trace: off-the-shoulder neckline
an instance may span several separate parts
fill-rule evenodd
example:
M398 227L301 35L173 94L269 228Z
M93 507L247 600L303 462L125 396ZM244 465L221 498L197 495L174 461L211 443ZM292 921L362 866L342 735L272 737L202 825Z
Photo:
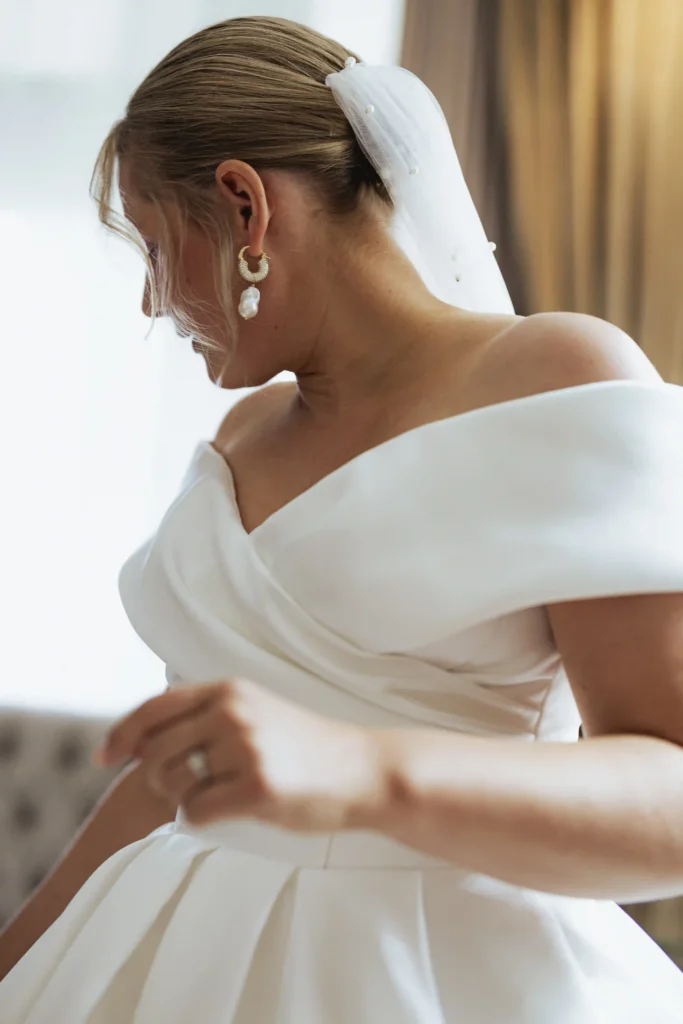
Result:
M399 444L417 436L478 420L499 417L523 407L546 404L556 401L567 401L588 393L618 390L634 390L648 392L667 392L679 389L683 398L683 390L665 382L650 382L628 379L591 382L532 394L502 401L427 422L408 429L364 450L323 476L277 509L251 531L246 530L238 504L234 473L227 459L208 439L200 442L199 450L208 452L215 461L229 487L236 515L245 534L254 539L273 525L280 517L288 514L303 501L370 458L374 458Z

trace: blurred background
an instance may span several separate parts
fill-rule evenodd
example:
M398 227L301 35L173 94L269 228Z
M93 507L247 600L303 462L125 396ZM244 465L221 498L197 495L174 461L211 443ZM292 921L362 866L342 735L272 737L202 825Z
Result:
M139 81L173 45L199 28L228 17L260 13L293 18L340 39L376 64L400 59L403 13L401 0L344 0L343 4L313 0L0 0L0 330L0 461L3 497L0 537L3 600L8 613L3 643L0 701L106 714L128 708L165 686L161 665L132 632L118 600L117 577L121 563L154 529L174 495L198 439L211 436L228 407L241 394L221 392L209 383L201 359L163 321L151 326L139 310L145 272L135 252L100 229L87 189L98 147Z
M209 385L200 359L161 322L152 331L139 310L144 270L135 254L99 228L87 190L98 146L144 73L179 39L216 20L253 13L296 19L336 38L372 63L401 63L425 79L445 109L466 176L520 313L559 309L589 312L617 323L640 343L666 379L683 384L683 191L680 166L683 147L683 3L679 0L321 0L0 0L0 464L2 476L0 547L4 617L0 705L83 717L116 715L164 687L162 666L134 635L119 603L116 582L120 565L154 528L173 496L198 438L208 437L238 394L221 392ZM683 931L680 904L671 901L638 913L671 949ZM0 724L0 764L16 750L16 734Z

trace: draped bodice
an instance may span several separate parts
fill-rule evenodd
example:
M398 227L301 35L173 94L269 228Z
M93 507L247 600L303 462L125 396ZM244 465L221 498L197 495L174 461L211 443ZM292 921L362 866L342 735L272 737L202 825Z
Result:
M166 664L171 684L201 682L242 675L323 712L375 724L427 724L479 733L535 738L574 739L579 718L549 626L546 605L557 601L683 589L683 546L680 529L683 495L683 399L679 387L633 382L609 382L576 387L507 402L417 427L357 456L281 508L249 535L241 522L232 475L222 456L206 441L198 446L179 493L153 537L123 566L120 582L122 598L134 627Z

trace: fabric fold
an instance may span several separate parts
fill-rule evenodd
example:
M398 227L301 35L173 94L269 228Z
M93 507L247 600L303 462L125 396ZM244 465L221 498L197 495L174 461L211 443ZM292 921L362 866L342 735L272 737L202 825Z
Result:
M547 603L623 594L683 592L683 391L667 385L614 381L532 396L421 426L356 457L271 516L252 536L244 531L228 466L209 444L200 444L181 491L154 536L121 570L121 595L134 628L165 663L169 684L177 686L243 676L318 712L377 728L429 725L529 741L576 739L579 715L548 624ZM228 1024L490 1024L679 1024L683 1002L682 975L626 915L610 904L534 893L438 862L370 833L299 837L258 823L234 821L194 832L182 819L108 860L0 987L0 1019L6 1024Z
M117 856L128 861L119 876L109 860L80 891L77 899L90 913L75 937L66 936L60 919L45 937L59 950L59 959L50 979L41 986L37 998L25 1017L14 1018L24 1024L73 1024L77 1021L85 1021L118 971L135 949L168 899L172 897L202 847L193 837L175 835L171 832L165 836L157 835L150 841L145 840L130 856L128 847ZM114 874L103 897L93 904L91 889L99 874L105 882L110 871ZM21 981L9 975L9 987L21 988Z
M458 660L459 645L471 629L508 620L510 636L527 615L542 616L544 606L557 601L683 590L683 392L674 386L612 381L565 389L507 402L418 427L358 456L276 512L251 538L242 527L228 466L210 445L199 446L182 501L175 502L153 540L122 570L121 593L130 618L143 639L188 682L241 674L314 707L346 707L352 716L360 701L394 715L397 722L429 724L483 734L535 737L548 690L566 687L550 636L528 648L526 669L516 676L509 650L481 664ZM451 645L449 664L428 658L430 645Z
M198 1020L205 1024L219 1024L224 1020L231 1021L236 1015L262 932L266 928L274 906L295 870L293 866L266 860L224 849L217 849L208 855L197 871L190 888L180 902L160 942L155 962L149 974L134 1024L145 1024L154 1020ZM195 936L199 956L187 957L188 936ZM173 986L168 985L168 966L175 964Z

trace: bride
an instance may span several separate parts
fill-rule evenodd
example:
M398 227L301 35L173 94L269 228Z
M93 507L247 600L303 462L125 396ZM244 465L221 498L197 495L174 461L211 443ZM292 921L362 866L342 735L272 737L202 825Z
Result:
M683 893L683 395L662 381L635 343L607 322L566 312L516 317L458 166L441 112L428 90L405 70L365 66L341 46L286 20L244 17L209 27L177 46L143 81L102 147L93 184L103 222L141 243L147 265L144 311L173 318L221 388L258 387L229 412L213 440L199 443L180 492L155 534L121 570L121 595L134 628L165 663L169 688L114 727L100 759L126 769L57 869L0 938L0 1016L4 1024L563 1024L673 1024L682 1018L683 982L677 969L612 901L650 900ZM117 186L126 217L117 220L111 198ZM287 369L297 381L261 387Z

